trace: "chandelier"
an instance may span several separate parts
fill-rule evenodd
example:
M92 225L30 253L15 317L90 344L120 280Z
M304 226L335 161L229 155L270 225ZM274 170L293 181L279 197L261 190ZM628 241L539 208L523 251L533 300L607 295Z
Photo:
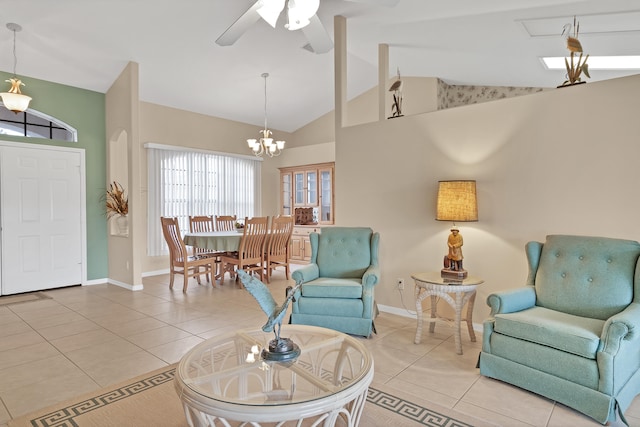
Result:
M0 93L0 96L5 107L16 114L24 111L27 109L32 98L21 93L20 86L24 86L20 79L17 78L16 73L17 58L16 51L16 32L23 30L20 25L13 23L7 23L6 26L9 30L13 32L13 54L14 60L13 77L5 81L12 84L8 92Z
M258 132L262 135L259 139L252 138L247 140L248 145L255 155L259 157L266 153L270 157L272 157L280 155L285 145L285 141L281 140L276 141L271 137L272 131L268 129L267 122L267 100L266 81L269 74L264 72L261 76L265 79L264 86L264 90L265 94L264 99L264 129Z
M319 0L287 0L287 22L284 27L291 31L297 30L309 25L310 19L317 11L319 7ZM270 25L275 28L278 19L285 6L285 0L261 0L261 6L257 11L260 16Z

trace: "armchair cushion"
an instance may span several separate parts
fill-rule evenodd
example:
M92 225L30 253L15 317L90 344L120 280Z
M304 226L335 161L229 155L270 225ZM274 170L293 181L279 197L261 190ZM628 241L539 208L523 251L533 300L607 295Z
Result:
M302 287L301 293L303 297L322 298L362 298L362 292L363 288L360 279L353 279L331 278L321 277L314 281L312 285Z
M601 320L576 316L561 312L551 310L541 307L536 307L519 312L504 314L496 314L495 319L494 331L505 335L550 347L590 359L595 359L600 343L600 336L605 322Z
M535 281L537 305L572 314L604 320L621 311L633 301L633 285L638 249L638 242L605 238L591 239L580 236L557 236L549 236L542 249ZM631 286L619 286L618 283L627 283Z

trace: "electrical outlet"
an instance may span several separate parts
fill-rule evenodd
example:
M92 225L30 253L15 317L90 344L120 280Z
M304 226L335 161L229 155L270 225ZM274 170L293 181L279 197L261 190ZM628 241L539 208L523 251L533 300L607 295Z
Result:
M397 281L397 289L400 290L404 290L404 279L402 278L398 278Z

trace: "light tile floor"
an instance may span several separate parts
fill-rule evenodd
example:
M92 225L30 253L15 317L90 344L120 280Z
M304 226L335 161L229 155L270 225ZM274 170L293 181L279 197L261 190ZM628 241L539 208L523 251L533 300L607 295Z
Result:
M228 279L222 286L199 285L192 279L187 294L183 293L179 282L173 291L168 289L168 275L144 278L144 291L132 292L113 285L100 285L59 289L44 292L52 298L0 307L0 427L4 427L10 419L69 398L130 378L178 361L183 354L202 340L234 329L260 327L266 319L252 296ZM480 333L475 344L463 335L463 356L455 355L451 326L438 324L435 334L424 333L421 344L414 345L415 320L382 312L376 321L377 334L370 339L361 338L371 350L375 361L374 385L385 385L385 390L428 407L430 402L478 418L481 425L516 426L596 426L600 424L566 407L509 385L480 376L475 367L481 341ZM270 286L277 300L284 298L285 288L293 281L286 281L282 272L276 272ZM640 399L636 399L626 414L631 426L640 426Z

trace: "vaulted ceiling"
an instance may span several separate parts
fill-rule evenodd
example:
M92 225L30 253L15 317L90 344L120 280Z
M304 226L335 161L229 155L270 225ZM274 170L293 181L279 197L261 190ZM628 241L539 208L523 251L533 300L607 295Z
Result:
M307 42L302 31L287 31L282 16L276 30L260 19L231 46L219 46L214 41L256 1L254 0L0 0L0 69L9 72L13 69L13 33L4 27L9 22L19 23L24 29L17 34L17 73L27 83L31 77L102 92L106 91L129 61L138 62L140 69L140 98L145 101L261 126L264 121L264 72L270 73L267 83L269 127L291 132L332 110L334 105L333 52L316 54L302 48ZM319 18L333 39L333 15L347 17L348 94L351 98L377 85L378 44L389 44L391 76L399 69L403 76L439 77L449 84L554 87L564 82L564 71L549 71L541 64L540 56L566 56L565 42L561 37L562 27L576 16L580 22L580 39L586 53L593 55L640 55L640 5L637 0L593 1L554 0L459 0L455 1L401 0L393 7L379 5L377 0L320 0ZM590 82L639 73L639 70L615 71L592 70ZM36 97L26 86L24 92Z

